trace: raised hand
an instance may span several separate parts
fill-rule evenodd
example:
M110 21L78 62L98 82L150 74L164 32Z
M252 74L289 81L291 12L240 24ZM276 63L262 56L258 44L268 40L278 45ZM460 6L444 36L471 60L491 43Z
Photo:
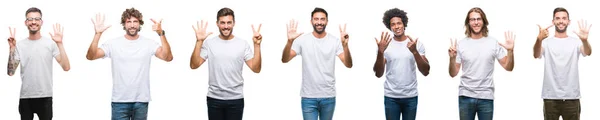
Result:
M157 21L153 19L150 19L154 24L153 23L152 30L158 33L159 35L163 33L162 24L162 19L161 19Z
M389 44L390 43L391 43L392 38L389 34L388 32L382 32L381 35L380 39L377 39L375 36L375 40L377 44L379 49L378 49L380 53L383 53L387 48Z
M8 41L10 49L14 49L16 47L16 43L15 36L16 28L13 28L9 27L10 37L9 36Z
M343 46L347 46L348 45L348 41L349 37L348 33L346 33L346 24L344 24L342 28L342 25L339 26L340 32L341 35L340 35L342 43Z
M260 44L262 40L262 34L261 36L260 31L262 24L259 24L258 28L256 30L254 26L255 25L251 25L253 32L253 38L254 44L259 45L260 45Z
M592 24L588 24L590 25L588 27L587 21L583 20L580 20L578 21L579 31L574 31L575 35L576 33L580 39L584 41L587 41L589 33L589 31L592 26Z
M288 42L293 42L293 40L294 40L298 37L304 33L298 33L297 30L298 22L297 22L294 20L290 20L290 23L286 25L287 29L287 32Z
M52 33L49 33L52 39L53 40L57 43L62 43L63 37L63 31L64 29L61 25L57 23L57 25L56 23L53 27L54 31L53 35Z
M95 21L94 18L91 19L93 24L94 24L94 28L96 33L102 33L107 29L112 26L110 25L105 25L104 22L105 18L104 15L102 15L98 13L96 16Z
M200 21L202 22L197 22L197 25L195 26L192 25L192 29L193 28L196 35L197 41L198 42L203 42L208 36L212 34L212 32L208 32L208 34L206 31L208 24L209 23L202 20Z
M410 40L407 45L408 49L413 53L417 53L418 52L416 46L418 45L416 45L418 41L418 38L414 39L412 37L408 36L407 36L409 39Z
M552 27L553 26L555 25L551 25L543 28L538 24L539 29L539 33L537 38L538 40L542 40L548 37L549 33L548 29Z
M506 32L505 33L505 39L506 39L505 43L500 43L499 41L498 45L499 44L507 50L513 50L514 46L514 41L516 36L512 33L514 32L508 31Z
M452 58L456 58L457 54L457 48L456 50L457 46L457 40L455 39L450 39L451 45L450 43L450 48L448 49L448 53L451 59Z

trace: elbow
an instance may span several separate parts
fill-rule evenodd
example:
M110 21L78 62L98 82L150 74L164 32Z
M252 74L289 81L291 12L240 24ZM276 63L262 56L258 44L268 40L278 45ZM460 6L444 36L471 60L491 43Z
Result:
M199 68L199 65L191 64L190 63L190 68L193 70Z
M428 76L429 74L429 72L427 70L426 72L422 72L422 73L424 76Z
M282 63L288 63L290 60L283 58L281 59Z
M8 76L13 76L15 74L13 73L7 73Z
M67 67L63 68L64 71L67 72L70 70L70 67Z
M261 71L261 69L257 69L255 70L251 70L255 73L260 73Z
M344 65L348 68L352 68L353 66L353 64L351 63L347 64Z
M450 77L453 78L457 76L457 74L454 74L450 73Z
M164 60L167 62L171 62L173 59L173 57L170 57Z
M86 58L88 60L93 60L95 59L91 56L87 55Z
M381 78L383 75L383 73L377 73L377 71L375 75L377 78Z

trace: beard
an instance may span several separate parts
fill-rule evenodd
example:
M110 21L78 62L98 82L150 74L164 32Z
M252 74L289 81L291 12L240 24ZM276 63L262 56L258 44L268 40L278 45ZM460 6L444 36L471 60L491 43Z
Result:
M126 31L127 35L131 36L135 36L139 34L137 33L142 29L136 28L128 28ZM136 30L133 32L131 32L131 30Z
M313 24L313 29L316 33L321 34L325 32L326 25L324 24ZM319 26L322 26L322 30L319 31L317 27Z
M567 31L567 27L566 25L564 29L559 29L559 28L556 24L555 26L556 32L561 33L565 33Z
M226 38L230 37L232 33L232 29L230 28L224 28L220 30L219 31L221 36L225 37ZM225 31L227 30L230 32L226 35L224 34L224 30Z

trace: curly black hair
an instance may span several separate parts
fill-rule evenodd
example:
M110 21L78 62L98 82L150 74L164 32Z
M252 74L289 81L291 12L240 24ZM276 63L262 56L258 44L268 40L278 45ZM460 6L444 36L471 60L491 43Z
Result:
M388 10L384 13L383 20L384 25L389 29L391 29L390 26L390 20L395 17L400 17L403 23L404 27L407 27L408 20L407 13L403 10L401 10L397 8L393 8Z

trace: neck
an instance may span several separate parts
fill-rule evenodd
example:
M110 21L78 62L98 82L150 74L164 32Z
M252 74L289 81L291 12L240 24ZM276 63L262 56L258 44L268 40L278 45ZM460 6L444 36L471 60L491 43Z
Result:
M478 39L483 38L483 35L480 33L472 33L471 36L472 39Z
M234 35L229 35L228 37L222 36L224 35L219 35L219 39L220 38L224 40L230 40L234 38Z
M394 40L399 41L401 41L399 42L403 41L407 39L406 35L403 34L399 36L394 36Z
M565 32L561 32L555 31L555 37L560 38L564 38L568 37L567 33Z
M313 31L312 34L317 38L324 38L325 37L327 33L326 32L318 33L315 31ZM341 35L340 37L342 37Z
M139 35L134 35L136 36L127 35L126 33L125 38L128 40L137 40L139 37Z
M28 39L31 40L37 40L41 38L41 35L39 31L33 34L29 34L29 35Z

